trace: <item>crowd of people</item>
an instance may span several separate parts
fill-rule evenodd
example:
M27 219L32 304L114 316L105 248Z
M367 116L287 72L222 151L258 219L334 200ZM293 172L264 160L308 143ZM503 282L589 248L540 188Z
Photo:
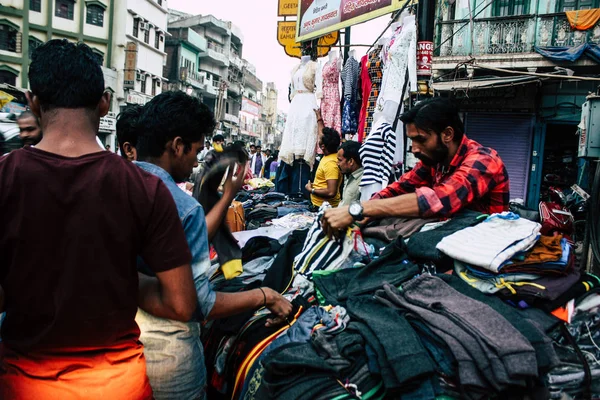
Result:
M27 146L0 159L0 300L0 310L7 312L1 329L0 360L0 399L100 398L127 399L203 399L207 380L200 333L201 323L263 308L272 313L266 325L275 326L287 323L293 306L284 296L266 286L234 293L216 292L209 281L210 266L209 245L218 236L228 209L246 179L260 177L273 180L279 165L277 152L251 145L247 154L243 142L226 144L222 135L212 136L216 123L212 113L201 101L182 92L163 92L144 106L129 106L117 117L118 155L99 148L96 138L100 119L109 111L110 95L105 89L102 71L88 45L53 39L34 50L29 71L28 111L18 117L22 140ZM339 133L325 125L317 112L320 133L318 146L323 155L306 189L315 208L327 202L333 207L323 213L323 229L332 236L356 223L362 226L384 217L449 217L466 208L490 214L508 210L508 174L497 153L467 138L456 108L447 101L436 99L418 104L401 117L420 164L368 201L361 203L359 186L363 172L358 142L341 142ZM206 169L192 175L200 160L206 165L224 165L213 189ZM181 183L194 182L182 190Z

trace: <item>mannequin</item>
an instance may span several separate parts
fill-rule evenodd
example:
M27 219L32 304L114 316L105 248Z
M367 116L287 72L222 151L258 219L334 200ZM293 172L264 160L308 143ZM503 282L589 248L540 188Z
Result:
M328 55L328 58L329 62L336 62L337 67L338 65L338 70L340 70L341 72L342 62L341 58L338 57L338 52L335 50L331 50Z
M349 51L349 57L356 59L356 50L353 49Z
M341 61L336 50L330 50L328 60L322 68L322 89L321 110L324 126L334 129L339 133L341 132L340 89L340 81Z
M291 102L281 144L280 153L280 160L289 165L292 165L295 159L303 158L306 163L312 168L314 162L317 139L317 121L315 111L318 107L316 101L315 92L317 72L317 63L311 60L310 56L306 55L301 57L300 63L292 70L291 79Z

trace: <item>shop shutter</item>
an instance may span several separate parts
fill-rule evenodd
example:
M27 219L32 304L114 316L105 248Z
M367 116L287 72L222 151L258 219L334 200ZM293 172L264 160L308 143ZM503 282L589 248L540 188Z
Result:
M508 171L510 180L510 199L518 198L526 200L531 157L531 152L534 118L531 114L474 113L466 113L465 128L467 136L485 146L496 150L504 162Z

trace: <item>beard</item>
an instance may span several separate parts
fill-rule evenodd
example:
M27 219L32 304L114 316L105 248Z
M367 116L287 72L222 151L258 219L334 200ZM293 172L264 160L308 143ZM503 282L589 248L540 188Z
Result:
M438 140L436 148L432 152L431 157L426 155L422 154L415 155L415 157L421 161L425 165L429 167L434 167L439 164L443 162L447 159L449 152L448 147L444 145L441 141L440 137L438 135Z

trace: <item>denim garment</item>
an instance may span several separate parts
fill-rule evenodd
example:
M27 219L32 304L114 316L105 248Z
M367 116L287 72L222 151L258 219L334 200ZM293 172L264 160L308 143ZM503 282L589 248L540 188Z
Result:
M135 319L141 330L140 340L144 345L148 375L156 400L169 399L197 400L205 398L206 372L204 363L203 348L200 338L200 330L199 323L194 321L186 323L155 317L139 309ZM212 289L208 280L207 272L210 267L209 249L205 216L202 206L192 197L183 192L176 184L172 177L163 169L153 164L142 162L135 162L139 167L159 177L166 185L173 197L181 220L192 256L192 271L198 298L198 309L203 316L197 315L198 321L209 314L215 302L216 294Z

